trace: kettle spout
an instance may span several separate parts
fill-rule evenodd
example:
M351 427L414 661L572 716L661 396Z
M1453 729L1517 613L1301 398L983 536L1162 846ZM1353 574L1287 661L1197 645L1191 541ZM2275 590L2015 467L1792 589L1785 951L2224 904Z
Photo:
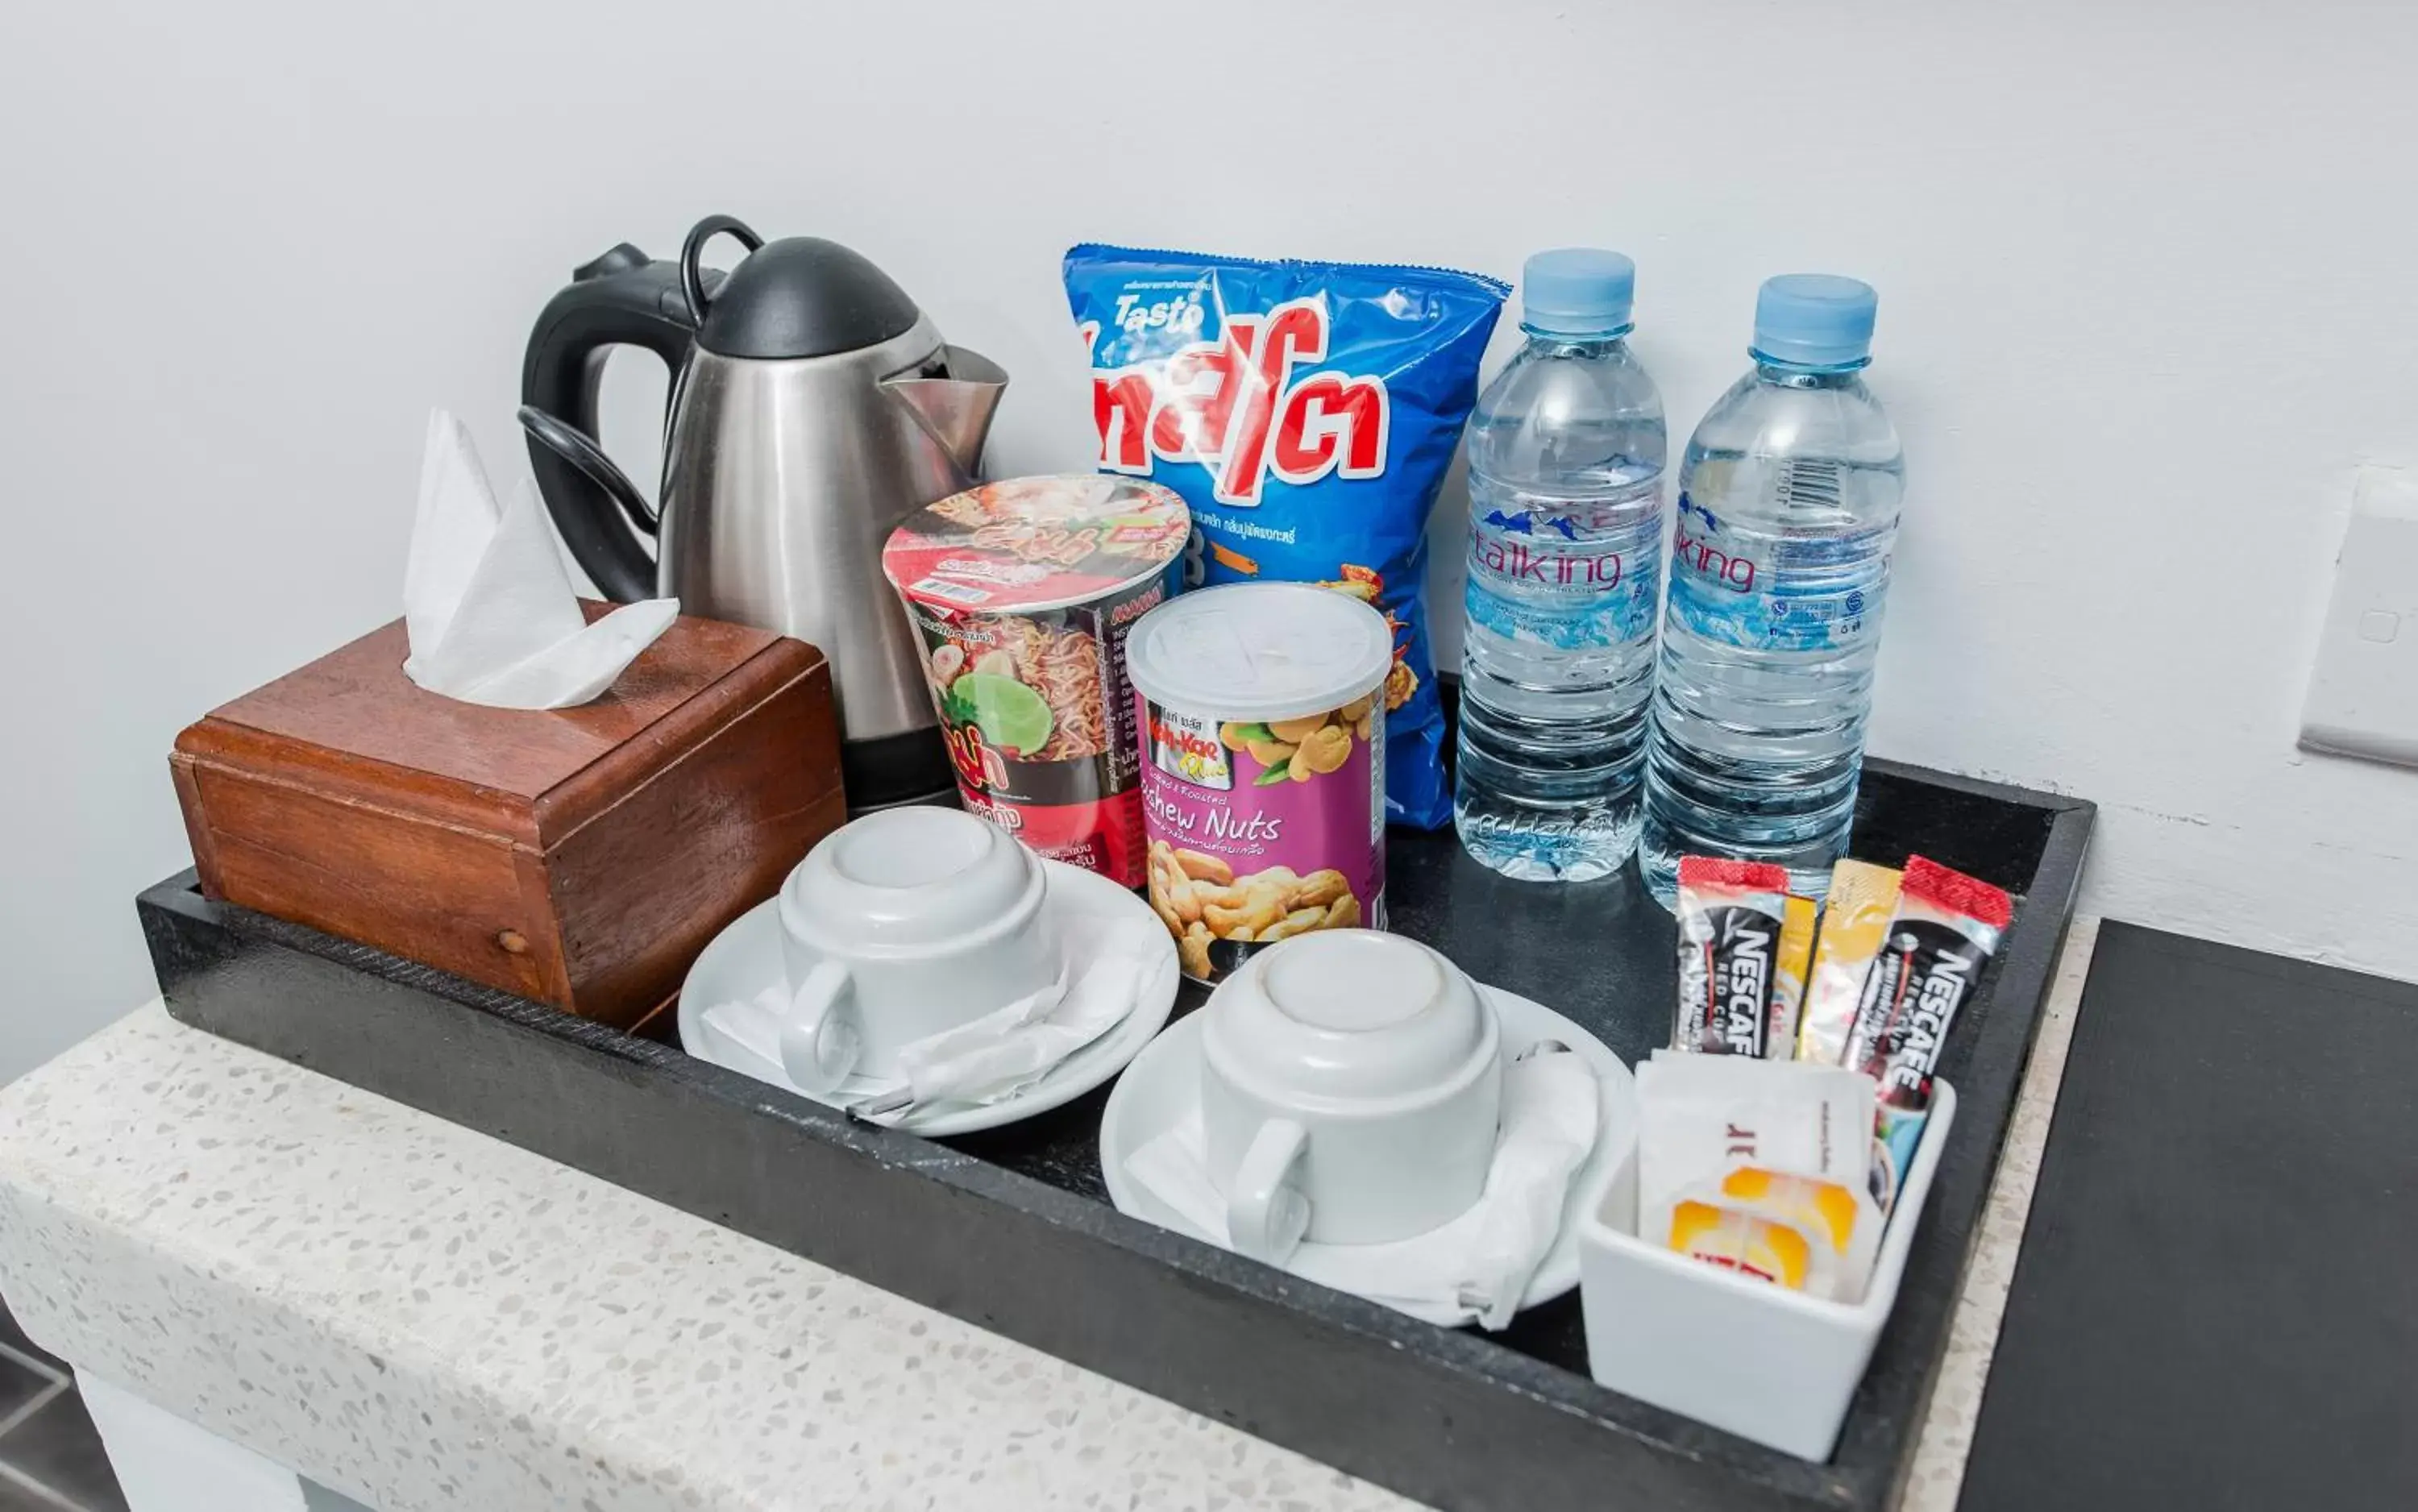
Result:
M940 354L944 375L927 375L924 369L881 381L881 387L900 402L919 425L956 465L970 485L974 480L986 438L1009 379L1005 372L990 359L963 347L948 345Z

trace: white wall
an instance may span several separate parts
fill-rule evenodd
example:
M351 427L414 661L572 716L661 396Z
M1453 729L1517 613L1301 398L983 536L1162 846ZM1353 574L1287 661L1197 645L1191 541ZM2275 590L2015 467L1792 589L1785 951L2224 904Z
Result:
M625 237L662 255L706 211L852 243L1017 376L992 457L1000 470L1077 464L1086 453L1085 383L1058 284L1058 253L1074 238L1454 264L1509 275L1534 247L1584 240L1630 250L1641 263L1641 349L1683 426L1739 371L1755 282L1794 267L1856 272L1883 291L1875 380L1905 433L1911 482L1874 741L1885 755L2074 790L2104 804L2087 907L2200 934L2418 977L2418 774L2296 755L2293 719L2356 465L2418 462L2418 99L2394 69L2418 54L2418 11L2392 5L1670 0L1656 4L887 5L421 4L380 8L247 0L130 8L15 7L0 48L0 284L11 304L0 369L0 443L15 546L1 619L11 730L0 761L0 1077L35 1062L150 991L130 896L187 859L163 758L179 725L393 613L425 408L451 406L506 460L526 325L573 265Z

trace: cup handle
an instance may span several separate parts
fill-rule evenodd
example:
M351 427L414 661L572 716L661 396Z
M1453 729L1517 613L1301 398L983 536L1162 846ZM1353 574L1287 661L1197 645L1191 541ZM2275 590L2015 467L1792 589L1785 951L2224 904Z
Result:
M788 1078L803 1091L826 1093L837 1090L852 1072L860 1055L862 1039L846 967L827 960L816 965L794 993L780 1035L781 1061Z
M1310 1214L1310 1201L1290 1180L1306 1147L1307 1132L1301 1123L1288 1119L1271 1119L1261 1125L1237 1168L1227 1207L1229 1240L1238 1252L1271 1264L1283 1265L1298 1245L1307 1230Z

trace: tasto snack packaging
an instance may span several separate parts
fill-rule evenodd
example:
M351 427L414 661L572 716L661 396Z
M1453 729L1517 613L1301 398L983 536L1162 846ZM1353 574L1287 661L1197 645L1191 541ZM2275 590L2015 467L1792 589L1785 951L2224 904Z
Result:
M1144 878L1139 744L1122 647L1133 624L1176 591L1179 557L1189 528L1185 504L1172 491L1149 482L1080 474L998 481L938 501L898 526L883 551L883 569L907 606L966 807L1013 832L1033 850L1139 888Z
M1203 982L1218 981L1263 945L1312 929L1382 925L1386 727L1379 696L1392 663L1392 636L1381 616L1363 603L1305 585L1256 584L1205 589L1175 599L1143 618L1125 648L1142 742L1149 900L1176 940L1184 973Z
M1437 268L1229 258L1084 244L1068 252L1064 269L1071 310L1090 354L1100 466L1107 472L1150 477L1177 488L1191 508L1195 533L1185 569L1191 585L1283 581L1319 584L1374 606L1390 631L1390 658L1380 690L1387 738L1385 796L1391 819L1434 829L1451 817L1423 588L1426 521L1476 397L1478 366L1508 287L1492 279Z

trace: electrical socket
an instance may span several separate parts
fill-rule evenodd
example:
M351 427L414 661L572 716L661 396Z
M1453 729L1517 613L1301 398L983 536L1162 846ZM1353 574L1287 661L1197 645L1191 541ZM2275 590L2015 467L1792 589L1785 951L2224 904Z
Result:
M2372 466L2360 469L2349 525L2336 562L2334 584L2303 708L2299 743L2303 749L2418 767L2418 472Z

